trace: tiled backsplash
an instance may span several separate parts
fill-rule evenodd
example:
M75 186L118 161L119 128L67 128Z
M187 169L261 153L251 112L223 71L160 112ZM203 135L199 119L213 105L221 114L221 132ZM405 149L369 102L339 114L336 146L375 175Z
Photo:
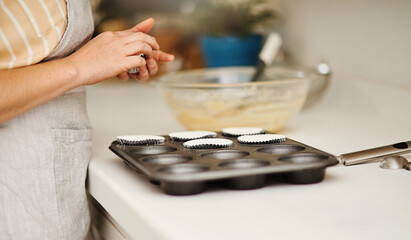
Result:
M279 7L284 19L281 24L285 50L296 64L314 66L323 58L329 62L334 72L334 80L343 81L348 78L381 82L386 85L408 89L411 93L411 1L403 0L365 0L361 1L353 0L340 1L334 0L279 0Z

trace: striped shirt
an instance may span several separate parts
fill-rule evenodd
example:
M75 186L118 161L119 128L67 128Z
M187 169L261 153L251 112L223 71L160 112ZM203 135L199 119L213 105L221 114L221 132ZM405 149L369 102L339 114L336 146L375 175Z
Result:
M0 0L0 69L10 69L34 64L40 62L51 53L61 40L67 26L67 9L65 0Z

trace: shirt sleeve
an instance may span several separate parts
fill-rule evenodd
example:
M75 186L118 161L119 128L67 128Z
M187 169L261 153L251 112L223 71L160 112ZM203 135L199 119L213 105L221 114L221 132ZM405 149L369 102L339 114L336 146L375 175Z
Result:
M67 26L67 8L65 0L43 0L39 1L23 0L17 1L0 1L0 69L10 69L35 64L41 61L51 53L55 49L62 38Z

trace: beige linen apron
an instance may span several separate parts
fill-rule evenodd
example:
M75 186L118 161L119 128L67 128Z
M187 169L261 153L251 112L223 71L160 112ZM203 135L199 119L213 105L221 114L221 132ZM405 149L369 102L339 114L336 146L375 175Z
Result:
M42 239L70 239L77 240L87 238L89 230L90 220L85 190L85 181L91 146L91 131L85 107L85 91L84 86L71 91L12 120L0 125L0 239ZM68 18L68 25L63 37L56 49L52 52L48 59L65 57L88 40L92 33L94 27L90 8L88 0L68 0L67 4Z

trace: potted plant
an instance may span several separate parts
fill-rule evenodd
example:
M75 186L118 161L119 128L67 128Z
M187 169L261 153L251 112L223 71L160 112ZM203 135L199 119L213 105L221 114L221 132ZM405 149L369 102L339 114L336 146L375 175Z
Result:
M235 66L240 66L255 65L258 59L258 55L263 43L263 37L261 33L256 33L256 29L276 18L275 12L266 7L266 0L239 0L235 1L211 1L205 6L195 13L197 20L197 29L199 33L201 45L205 58L208 67Z

